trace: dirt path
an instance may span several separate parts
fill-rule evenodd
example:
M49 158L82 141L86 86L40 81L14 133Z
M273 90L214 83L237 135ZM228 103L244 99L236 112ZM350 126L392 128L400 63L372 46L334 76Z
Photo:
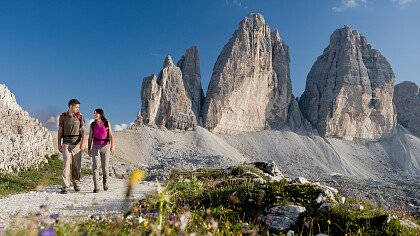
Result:
M52 214L58 214L61 220L73 220L79 218L89 218L93 215L120 214L125 203L126 186L127 180L123 179L109 178L109 190L96 193L92 193L93 187L93 183L91 177L85 177L82 181L82 190L78 193L71 189L68 194L59 194L60 186L50 186L38 192L31 192L14 195L0 199L0 233L10 226L21 225L25 217L31 213L41 213L48 218ZM145 197L145 195L155 191L157 187L156 182L140 182L135 188L126 205L130 205L134 202Z

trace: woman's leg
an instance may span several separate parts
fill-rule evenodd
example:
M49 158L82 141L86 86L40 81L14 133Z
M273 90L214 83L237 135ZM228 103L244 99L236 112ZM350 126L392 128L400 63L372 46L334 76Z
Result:
M108 190L107 180L109 176L109 167L110 149L110 145L107 145L102 148L101 157L101 161L103 176L103 187L105 191Z
M93 145L92 150L92 167L93 175L94 191L99 190L98 186L99 170L99 166L100 150L100 146Z

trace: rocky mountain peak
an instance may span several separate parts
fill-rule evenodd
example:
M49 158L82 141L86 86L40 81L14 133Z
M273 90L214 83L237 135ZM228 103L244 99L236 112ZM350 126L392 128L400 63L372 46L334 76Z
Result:
M204 95L201 82L200 62L199 57L199 52L197 46L193 46L188 48L185 53L177 63L177 66L181 69L182 73L182 77L185 89L187 93L188 98L192 101L192 109L196 117L196 120L199 121L200 120L201 112L204 101Z
M289 117L288 111L292 100L289 66L290 61L288 48L280 38L278 31L270 32L270 28L266 23L264 17L260 14L251 13L242 20L232 37L224 47L215 64L203 109L203 122L204 127L215 132L256 131L266 129L280 128L286 124Z
M21 108L16 101L15 95L3 84L0 84L0 168L0 173L7 173L18 172L29 168L36 167L40 164L46 161L45 156L53 154L54 150L52 142L52 136L48 131L37 119L30 117L28 113Z
M185 54L175 66L170 55L166 56L162 69L157 77L154 75L144 78L141 90L141 98L142 102L141 115L138 115L138 119L142 119L143 122L137 121L136 124L156 125L160 127L165 127L169 129L191 129L196 127L199 117L204 98L201 86L201 78L199 64L199 57L197 47L192 47L187 49Z
M258 13L250 13L240 22L239 27L239 29L258 30L263 29L268 26L267 25L263 15L262 15Z
M174 65L173 61L170 55L167 55L165 58L163 68L175 66Z
M272 32L271 33L271 40L274 41L278 41L278 42L282 41L280 37L280 34L278 29L276 29Z
M17 104L15 96L4 84L0 84L0 109L8 109L16 111L20 111L23 109Z
M395 76L389 63L378 50L372 49L363 35L347 26L334 31L330 38L330 43L312 67L308 75L305 91L300 100L300 106L304 115L321 135L345 138L350 140L354 138L373 139L378 139L391 133L395 127L396 121L394 107L392 101Z

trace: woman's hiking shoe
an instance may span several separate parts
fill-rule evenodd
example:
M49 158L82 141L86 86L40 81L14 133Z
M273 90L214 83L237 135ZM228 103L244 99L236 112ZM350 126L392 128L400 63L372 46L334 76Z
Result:
M75 191L78 192L82 189L81 188L79 185L75 185L74 188Z
M67 194L68 192L67 188L63 187L62 186L60 193L63 194Z
M98 193L99 191L99 189L95 189L94 188L93 193Z

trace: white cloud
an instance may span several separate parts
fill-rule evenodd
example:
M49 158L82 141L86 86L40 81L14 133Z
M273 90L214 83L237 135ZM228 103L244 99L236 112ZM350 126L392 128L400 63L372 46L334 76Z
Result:
M342 12L348 9L354 8L360 6L361 3L366 3L366 0L342 0L340 5L339 6L335 6L331 9L335 12Z
M118 124L114 125L114 131L121 131L129 127L128 126L128 125L124 123L120 124Z
M248 7L245 2L245 0L225 0L225 1L228 6L231 5L242 8L247 9Z
M414 2L417 0L392 0L392 2L400 7L405 7L409 5L409 4Z
M53 117L55 116L50 116L52 117L49 117L46 123L46 125L52 125L57 128L58 128L59 124L59 116Z

